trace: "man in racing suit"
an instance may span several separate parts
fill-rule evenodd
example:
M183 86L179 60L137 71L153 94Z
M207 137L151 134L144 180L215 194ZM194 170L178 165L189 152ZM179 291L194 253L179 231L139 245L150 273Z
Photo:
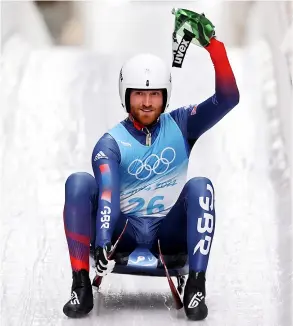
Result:
M128 218L129 222L116 250L118 252L131 252L139 245L149 248L153 252L157 252L157 239L160 239L163 254L187 253L189 262L189 276L185 287L183 301L186 314L189 319L198 320L206 318L208 311L205 300L206 295L205 278L215 227L214 187L211 181L203 176L186 180L186 176L191 149L200 136L224 117L239 101L239 94L235 78L228 59L224 44L214 37L205 49L209 52L215 71L215 93L202 103L179 108L168 113L164 112L169 103L172 81L170 71L162 60L154 55L146 54L137 55L125 63L120 72L119 81L119 89L122 105L128 114L127 118L106 133L98 140L92 155L92 165L94 176L81 172L70 175L65 185L64 224L73 274L72 294L71 299L65 305L63 311L68 317L80 317L90 312L93 307L93 297L91 283L89 276L89 262L90 246L93 250L98 274L104 276L109 272L107 254L120 234Z

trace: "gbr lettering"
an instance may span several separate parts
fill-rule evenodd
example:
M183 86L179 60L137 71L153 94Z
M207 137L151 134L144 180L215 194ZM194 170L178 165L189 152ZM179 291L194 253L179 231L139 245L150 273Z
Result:
M197 231L200 233L207 233L204 238L199 241L195 246L193 254L194 254L199 250L201 254L206 255L209 253L211 244L212 238L209 234L213 234L212 233L214 229L214 215L211 213L214 207L214 192L212 186L209 184L207 184L207 189L211 194L211 198L209 197L200 197L199 200L200 207L205 211L203 215L203 217L199 217L198 219L197 226Z
M111 211L110 207L106 206L104 206L104 210L101 211L101 216L102 214L101 221L102 223L101 228L109 228L110 216Z

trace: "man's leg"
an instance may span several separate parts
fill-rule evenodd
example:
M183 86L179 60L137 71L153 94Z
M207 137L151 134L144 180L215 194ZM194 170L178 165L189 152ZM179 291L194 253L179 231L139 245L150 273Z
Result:
M75 173L70 175L66 182L65 187L64 221L64 226L69 252L72 270L75 271L79 271L82 269L89 271L89 252L91 237L91 216L93 209L93 205L92 198L96 195L98 190L94 177L87 173Z
M94 177L87 173L73 173L67 180L65 186L64 225L68 246L73 274L72 297L64 306L63 311L68 317L81 317L91 311L93 307L93 299L91 282L89 276L89 261L90 245L95 249L96 229L96 218L98 207L98 189ZM135 236L131 224L129 223L121 239L117 248L117 252L124 252L131 251L136 247ZM114 231L112 239L113 245L122 231L126 221L126 216L121 214Z
M214 233L215 223L214 190L211 181L206 178L193 178L187 182L178 200L164 220L161 225L158 232L158 236L161 242L162 252L167 254L183 252L187 249L189 260L189 267L190 271L184 294L184 305L187 316L191 319L197 320L204 319L207 315L207 310L204 299L205 295L205 275L207 268L210 250Z
M192 178L187 184L188 193L186 201L187 207L187 237L188 251L190 270L195 272L206 271L207 269L210 251L214 234L215 226L215 216L214 193L214 189L211 181L206 178Z
M159 228L157 236L160 240L161 244L162 252L166 254L173 254L181 252L187 252L189 259L189 266L190 270L195 272L206 271L214 232L215 224L214 192L212 184L207 178L192 178L187 182L180 195L177 201L161 224Z
M66 182L65 187L64 226L69 252L72 270L73 281L71 291L71 299L64 305L63 312L69 317L80 317L90 312L93 307L93 298L91 282L89 276L89 255L91 236L91 216L94 210L93 203L93 198L97 196L97 186L94 177L87 173L75 173L70 175Z

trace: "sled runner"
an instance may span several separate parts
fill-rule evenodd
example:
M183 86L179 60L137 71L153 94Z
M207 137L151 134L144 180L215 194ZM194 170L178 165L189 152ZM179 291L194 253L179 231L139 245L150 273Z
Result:
M189 271L188 259L187 254L167 255L162 254L159 239L158 242L159 255L154 255L149 249L139 246L132 252L130 254L115 252L117 245L127 226L127 222L121 234L115 244L108 258L115 260L115 266L112 272L118 274L137 275L163 277L166 276L170 287L175 304L176 309L181 309L183 306L180 294L182 294L185 283L185 275L187 275ZM102 281L102 277L97 275L94 279L92 285L99 288ZM175 286L171 278L172 277L177 277L177 289Z

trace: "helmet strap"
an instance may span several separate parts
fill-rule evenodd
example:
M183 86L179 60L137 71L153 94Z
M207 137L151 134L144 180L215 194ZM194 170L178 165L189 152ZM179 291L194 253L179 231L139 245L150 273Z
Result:
M125 108L128 113L130 113L130 96L131 90L129 87L127 90L126 88L125 97Z

